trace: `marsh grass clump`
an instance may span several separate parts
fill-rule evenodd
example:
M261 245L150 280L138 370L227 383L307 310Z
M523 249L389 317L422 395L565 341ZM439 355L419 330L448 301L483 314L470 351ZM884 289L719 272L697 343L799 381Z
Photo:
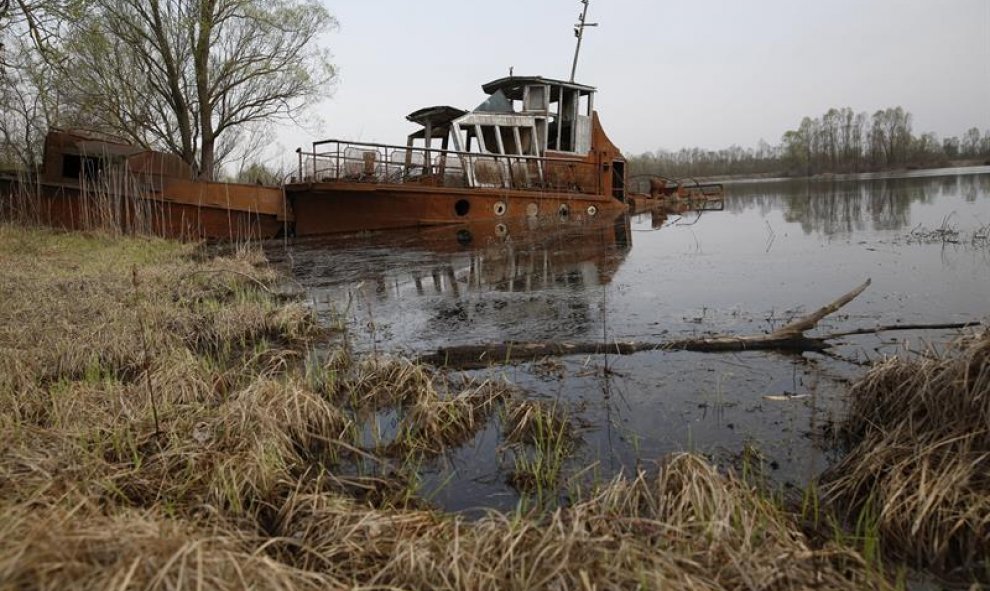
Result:
M869 524L867 535L877 539L884 553L904 560L917 567L930 569L945 577L978 578L981 582L990 583L990 392L990 333L960 340L952 351L909 360L893 358L880 363L852 388L849 415L839 434L850 449L844 459L828 473L822 498L850 524Z
M556 489L565 461L577 443L571 421L561 406L544 402L517 399L508 403L505 410L504 426L505 447L512 456L513 467L508 476L508 482L520 492L535 492L540 499L547 493Z
M429 391L406 408L395 439L391 445L392 451L418 450L434 455L440 453L446 449L464 444L484 427L497 405L509 396L509 390L506 385L491 381L466 384L458 391L449 391L445 394L435 395L435 391Z
M415 451L428 455L436 455L451 447L462 445L483 428L497 406L511 397L515 392L507 382L493 379L454 378L403 358L376 355L352 362L346 357L335 355L328 359L323 370L309 372L311 382L320 386L328 397L337 401L351 412L355 423L373 423L383 411L395 413L396 423L389 438L373 442L374 451L393 457Z
M374 355L357 360L349 369L339 387L338 394L344 397L342 402L355 409L372 411L414 403L424 398L438 398L433 370L406 359L384 355ZM327 364L335 364L336 369L347 368L344 364L347 359L330 359Z
M520 443L534 444L539 441L548 433L561 433L568 439L573 439L574 435L569 416L562 406L541 401L517 399L507 404L504 421L504 433L506 442L511 444Z

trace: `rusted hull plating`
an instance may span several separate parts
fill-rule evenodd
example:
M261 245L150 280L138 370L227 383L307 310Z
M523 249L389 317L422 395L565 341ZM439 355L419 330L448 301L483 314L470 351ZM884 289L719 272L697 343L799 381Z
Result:
M315 183L288 185L286 190L295 218L295 235L301 236L475 222L486 221L497 223L519 218L593 218L604 212L624 211L628 205L615 199L597 195L574 193L545 193L522 191L420 187L411 185L389 186L355 183Z
M6 219L19 218L65 230L112 229L118 231L189 240L236 240L273 238L286 232L292 219L280 204L282 197L281 190L261 187L227 185L194 181L182 181L170 192L139 197L84 190L70 184L48 183L25 185L14 179L0 179L0 215Z

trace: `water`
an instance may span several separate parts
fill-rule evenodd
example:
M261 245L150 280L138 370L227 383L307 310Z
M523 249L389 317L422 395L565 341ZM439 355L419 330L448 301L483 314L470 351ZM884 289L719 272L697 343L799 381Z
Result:
M513 340L591 341L610 340L659 341L708 334L759 334L827 303L871 277L873 284L863 295L820 325L819 332L829 333L887 324L981 321L990 316L990 244L977 238L990 226L990 167L810 181L745 182L727 186L726 210L665 216L655 213L598 220L595 224L550 224L443 228L271 246L270 256L287 267L326 321L345 321L359 350L418 355L442 346ZM732 354L652 352L623 357L577 357L491 370L523 387L531 397L559 401L574 412L582 440L567 469L584 480L605 478L676 451L696 451L721 462L736 462L747 443L761 450L765 470L780 483L799 487L827 466L833 454L825 436L841 418L846 383L866 370L858 363L943 342L948 333L927 331L847 337L828 355L755 352ZM512 507L519 497L506 483L500 431L493 422L470 443L427 465L422 488L438 505L453 510ZM957 229L950 241L919 240L924 230Z

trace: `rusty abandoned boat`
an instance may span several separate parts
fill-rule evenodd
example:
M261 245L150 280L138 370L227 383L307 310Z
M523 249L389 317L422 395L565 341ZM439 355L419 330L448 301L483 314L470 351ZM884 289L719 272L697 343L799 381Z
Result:
M43 169L27 177L0 174L0 218L24 212L37 221L68 229L104 227L176 238L211 239L273 238L282 235L306 236L447 225L468 226L457 232L459 243L470 243L473 227L493 225L491 235L504 238L514 226L534 231L550 220L584 220L637 208L669 207L671 201L719 202L723 187L651 179L649 193L630 190L625 158L605 133L594 107L596 88L574 82L584 29L598 24L586 22L589 0L580 0L585 7L574 30L578 40L569 82L536 76L511 76L482 85L487 99L471 112L450 106L426 107L406 117L419 128L407 137L406 145L375 144L334 139L314 142L310 151L299 149L297 174L282 188L195 180L194 170L175 155L145 149L103 134L54 130L46 137Z
M629 179L629 202L633 212L661 209L670 213L679 213L685 211L717 211L724 209L724 186L719 183L702 183L695 179L674 179L653 175L638 175ZM644 183L649 186L643 189ZM637 187L640 191L633 191Z
M421 127L407 138L405 146L355 142L333 139L313 143L311 151L298 150L298 171L285 190L295 218L295 235L300 236L518 218L592 218L605 211L621 211L627 208L625 160L618 148L609 140L594 109L595 87L540 77L506 77L483 85L487 100L471 112L448 106L426 107L406 117Z
M239 240L253 238L274 238L291 228L292 216L286 205L281 188L198 180L190 166L176 156L143 148L106 134L86 131L53 129L46 135L42 169L33 175L0 175L0 212L8 217L18 215L61 229L107 229L185 239Z

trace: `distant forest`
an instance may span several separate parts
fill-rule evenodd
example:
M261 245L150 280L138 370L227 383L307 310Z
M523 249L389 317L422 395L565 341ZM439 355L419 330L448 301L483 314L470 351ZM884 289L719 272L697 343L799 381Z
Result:
M962 137L940 138L932 131L915 136L912 130L912 114L899 107L880 110L869 116L866 112L857 113L848 108L831 108L819 118L804 117L797 129L784 133L778 146L762 140L755 149L735 146L719 150L684 148L675 152L664 150L627 157L632 175L660 175L673 178L766 175L785 176L809 176L826 173L857 173L909 168L924 168L944 166L960 160L980 162L990 160L990 130L969 129Z

